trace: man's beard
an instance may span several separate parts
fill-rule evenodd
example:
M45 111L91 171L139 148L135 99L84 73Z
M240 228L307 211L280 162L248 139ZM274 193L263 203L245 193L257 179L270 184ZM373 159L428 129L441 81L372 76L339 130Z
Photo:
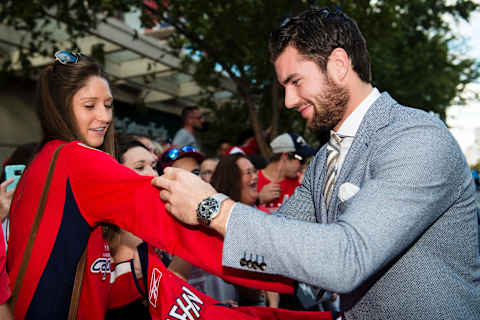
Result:
M327 77L326 80L326 90L314 98L313 105L314 113L313 120L307 124L312 130L325 131L330 131L341 121L346 109L346 106L350 98L348 90L337 85Z

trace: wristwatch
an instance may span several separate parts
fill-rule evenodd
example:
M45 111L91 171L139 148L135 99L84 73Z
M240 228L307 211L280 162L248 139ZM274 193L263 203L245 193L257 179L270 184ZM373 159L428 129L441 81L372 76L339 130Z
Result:
M208 226L214 218L218 215L220 211L221 203L229 197L224 194L218 193L214 195L203 200L198 204L197 211L197 218L200 223Z

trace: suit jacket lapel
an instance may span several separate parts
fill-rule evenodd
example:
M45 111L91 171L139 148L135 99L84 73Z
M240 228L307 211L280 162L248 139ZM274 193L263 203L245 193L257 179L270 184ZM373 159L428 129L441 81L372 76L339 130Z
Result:
M373 134L388 124L389 120L389 115L391 108L396 101L392 99L388 93L384 92L374 103L369 109L365 115L361 123L336 180L326 221L330 223L334 222L337 218L340 201L338 198L338 193L339 187L347 181L360 187L363 180L363 175L351 175L352 171L357 165L366 166L367 162L363 163L361 157L366 154L370 145L370 140Z

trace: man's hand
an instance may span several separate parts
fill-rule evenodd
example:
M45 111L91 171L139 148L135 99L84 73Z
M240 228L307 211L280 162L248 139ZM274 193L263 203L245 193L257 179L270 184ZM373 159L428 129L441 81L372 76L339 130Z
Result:
M217 193L211 185L205 182L199 177L183 169L169 167L164 170L164 175L152 179L152 184L157 187L163 189L160 193L160 197L165 203L166 209L179 220L187 224L194 225L198 225L197 215L196 211L199 203L203 200Z
M279 184L271 182L263 187L259 193L259 199L261 204L265 204L270 202L275 199L280 197L281 193L281 187Z
M7 186L14 182L13 181L15 179L11 178L7 180L0 184L0 218L2 222L7 218L14 193L15 189L7 192L6 190Z

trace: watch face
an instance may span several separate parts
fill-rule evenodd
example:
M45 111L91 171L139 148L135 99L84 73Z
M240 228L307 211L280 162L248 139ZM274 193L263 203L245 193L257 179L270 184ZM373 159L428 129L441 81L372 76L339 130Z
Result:
M218 211L218 201L212 198L208 198L199 203L198 210L197 210L199 218L207 220L210 220L213 215Z

